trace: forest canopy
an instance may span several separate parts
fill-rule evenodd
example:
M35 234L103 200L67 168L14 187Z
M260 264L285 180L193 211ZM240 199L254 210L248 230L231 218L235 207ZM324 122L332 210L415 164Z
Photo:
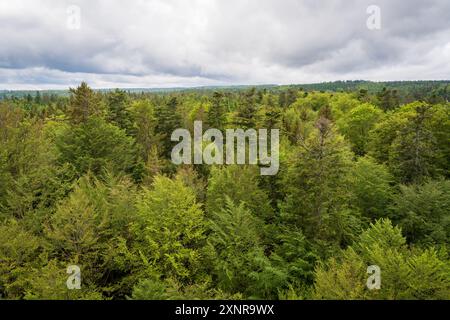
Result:
M216 88L146 92L135 90L93 90L84 82L66 92L2 92L0 102L0 296L7 299L450 299L450 110L448 82L414 82L376 83L351 81L311 85ZM169 157L174 144L169 137L176 128L193 130L195 121L202 121L204 127L225 130L231 128L280 129L280 161L278 175L260 176L258 165L175 165ZM70 290L67 286L67 268L72 264L81 268L81 290ZM372 291L367 285L367 266L376 265L381 271L381 287Z

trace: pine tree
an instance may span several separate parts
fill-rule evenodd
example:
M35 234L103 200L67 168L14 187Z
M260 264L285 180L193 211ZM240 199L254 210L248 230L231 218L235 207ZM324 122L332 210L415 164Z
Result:
M115 125L124 130L128 133L130 133L132 125L132 121L131 116L129 111L129 107L130 103L129 98L125 91L117 89L112 92L110 92L107 96L108 116L108 120Z
M437 155L437 149L435 137L427 124L431 119L432 107L428 105L416 105L414 108L414 113L409 117L406 125L400 129L398 135L391 145L390 156L390 162L392 171L400 178L402 182L422 181L424 177L431 176L436 176L434 166L436 163L435 159Z
M256 89L252 88L244 93L233 122L236 127L244 129L255 128L257 121L256 115L258 107L256 104Z
M220 130L224 130L226 118L225 114L226 112L225 106L224 95L217 91L213 93L211 104L208 112L207 119L207 123L210 128L215 128Z
M150 154L153 157L158 156L157 150L162 148L162 135L156 132L157 124L157 119L154 106L148 99L134 102L131 107L131 112L134 125L132 130L132 135L135 139L139 149L142 159L146 162L148 162Z
M156 128L155 129L156 133L161 135L161 137L164 142L161 149L161 153L165 158L170 158L171 151L174 144L170 139L172 132L176 129L181 128L181 118L179 114L177 109L178 101L176 97L171 97L167 103L163 104L157 105L155 109L155 113L157 120Z
M70 119L73 124L85 123L91 116L99 116L103 114L103 107L99 95L92 90L87 84L86 82L82 82L76 89L70 87L70 93L71 93L69 110L68 114Z
M42 102L40 91L36 91L35 98L34 102L37 104L41 104Z
M309 239L326 239L332 243L331 238L338 243L349 241L359 227L359 217L346 213L345 209L349 203L350 195L346 187L349 171L351 167L351 161L352 155L343 137L337 134L330 121L321 117L316 123L315 131L307 138L300 141L300 145L292 153L288 159L287 167L283 173L281 184L286 197L281 204L281 213L284 223L299 227ZM342 221L332 221L337 217L342 217Z

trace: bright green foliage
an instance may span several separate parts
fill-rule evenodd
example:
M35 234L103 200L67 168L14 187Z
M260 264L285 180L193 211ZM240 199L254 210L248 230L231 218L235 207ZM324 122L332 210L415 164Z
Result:
M129 133L132 128L132 121L129 108L130 102L129 96L122 90L117 89L107 95L108 119L110 122Z
M373 157L379 162L388 164L389 160L389 154L391 145L395 139L398 133L398 129L404 126L407 121L406 117L401 116L401 109L396 112L390 112L386 114L382 121L378 122L370 133L369 141L368 146L369 154Z
M168 289L166 284L163 281L156 277L152 277L154 278L142 280L139 284L134 287L132 297L135 300L169 300L170 298L178 298L178 292L178 291L173 292L172 290ZM174 293L177 296L174 297Z
M75 263L81 258L86 259L95 259L100 249L101 243L98 241L102 231L106 226L106 217L102 216L101 213L95 210L94 204L91 203L89 195L85 191L87 188L85 181L81 181L82 185L74 190L68 199L60 206L51 219L50 225L46 233L54 248L57 254L67 259L74 257Z
M317 267L316 272L315 290L314 297L324 299L450 299L450 269L448 265L448 257L440 255L434 249L418 250L408 249L405 244L406 240L402 237L400 229L392 226L390 220L379 220L360 236L360 240L343 252L341 258L332 258L327 262ZM370 265L376 265L380 267L381 282L380 289L369 290L366 286L368 275L365 268Z
M422 185L400 186L400 193L395 196L391 216L394 221L398 223L409 242L426 245L441 244L450 244L450 183L447 179L440 181L430 181Z
M159 272L166 277L172 277L186 281L192 280L196 275L201 267L201 253L198 249L205 240L205 232L206 228L203 213L200 207L196 202L196 196L193 190L185 186L180 179L174 180L161 176L156 176L151 190L144 189L137 203L137 210L138 220L133 226L134 236L137 242L135 250L141 256L144 265L151 269Z
M387 216L387 209L390 203L394 189L391 186L393 179L387 168L384 165L376 163L371 157L363 157L358 159L351 170L349 181L349 185L353 198L351 204L360 210L362 214L372 219L375 219Z
M131 107L131 114L134 120L134 124L132 132L139 149L141 157L147 162L151 153L161 147L160 144L161 136L156 133L156 129L157 121L154 107L149 100L140 101L134 102Z
M307 107L301 106L297 106L297 104L293 104L295 105L285 111L283 119L283 132L288 138L291 143L297 143L306 137L308 137L314 129L314 122L316 118L316 113Z
M349 223L357 222L346 214L339 216L345 219L336 225L337 212L342 211L345 207L349 197L346 185L351 164L351 153L345 141L336 133L328 119L320 118L316 124L316 130L298 147L288 160L287 169L283 174L283 189L286 194L286 198L281 205L282 216L286 223L291 223L302 229L308 238L320 238L324 236L333 238L332 234L342 234L338 229L331 233L330 228L342 228L347 229ZM351 235L347 234L344 238L335 239L338 243Z
M259 187L258 183L259 171L257 167L252 166L229 165L231 166L215 167L211 168L211 175L208 181L206 208L208 215L218 211L225 207L227 196L238 206L242 201L245 205L253 214L262 219L270 219L273 215L273 210L270 204L267 194Z
M127 136L124 131L113 125L107 123L103 120L99 118L92 118L79 125L69 127L58 136L56 142L60 155L58 161L61 165L67 163L73 167L76 173L80 176L89 171L99 175L105 167L115 172L131 170L134 162L134 154L133 139Z
M449 269L450 203L450 113L448 81L373 83L360 80L297 86L268 86L150 92L93 90L84 83L69 92L70 96L44 92L32 93L3 92L0 103L0 298L13 299L427 299L450 299ZM192 133L195 120L203 120L203 128L280 129L279 174L262 177L257 165L174 165L170 156L175 143L169 140L174 129L185 128ZM381 269L381 290L368 290L367 266L378 265ZM68 290L67 285L69 264L81 267L81 290Z
M208 111L207 116L207 123L210 128L215 128L221 130L225 127L226 119L226 107L223 94L219 92L214 92L211 100L211 104Z
M242 299L242 294L237 294L231 295L219 290L209 288L210 282L203 282L196 284L185 286L182 285L174 279L170 279L162 280L156 277L143 280L133 288L132 298L136 300L175 300L179 299L188 300L196 300L201 299L208 300L213 299L226 300L230 299L234 300L238 300Z
M178 103L177 98L173 97L168 101L162 104L158 104L155 108L155 116L157 121L156 124L155 129L161 136L161 138L164 143L162 143L161 152L165 157L170 157L172 146L175 145L170 139L172 132L176 129L181 127L181 118L177 111Z
M54 204L65 193L64 181L59 181L57 176L61 173L55 165L56 156L50 141L46 136L44 123L40 120L23 118L23 116L11 109L0 109L0 116L8 119L9 124L1 129L0 139L1 143L0 156L0 217L5 216L25 217L33 219L50 209ZM35 227L43 221L37 220Z
M344 116L353 109L361 104L361 102L350 94L337 94L339 95L335 95L331 98L330 105L332 110L333 116L333 118L337 120L337 121Z
M32 270L33 266L39 265L39 256L42 251L43 241L26 230L15 220L10 220L0 224L0 293L7 298L12 299L17 299L23 297L24 289L28 286L24 279Z
M261 298L269 296L275 293L273 290L286 281L286 274L272 266L269 260L265 257L260 234L260 230L263 224L261 220L255 217L249 210L245 208L244 204L236 205L231 199L227 197L224 207L217 211L213 211L210 223L211 234L208 238L208 244L211 248L211 257L214 268L214 276L217 277L217 281L219 288L233 293L241 292L243 288L246 294Z
M233 120L233 125L237 128L247 129L250 128L255 128L258 119L256 119L257 110L258 108L256 103L255 88L252 88L244 93L242 100L239 105L236 113Z
M94 92L87 84L86 82L82 82L79 87L70 89L71 94L69 110L68 115L72 123L77 124L85 122L92 116L102 116L104 113L104 107L102 103L101 98L98 93Z
M387 116L385 120L376 125L371 134L370 153L378 160L388 163L390 169L400 181L406 183L423 181L427 176L436 177L447 173L448 163L443 160L448 158L448 146L443 141L444 134L441 127L448 128L449 114L438 105L433 106L420 102L416 102L404 106Z
M25 299L32 300L101 300L103 297L100 290L82 278L83 282L80 289L70 290L67 287L66 283L68 276L66 272L67 266L63 263L54 260L50 260L44 267L37 269L33 269L29 276L30 287L26 289ZM81 273L83 274L83 269L81 269Z
M297 104L301 106L306 107L315 111L317 111L324 107L329 106L330 102L331 95L327 93L320 93L317 92L309 94L307 93L302 97L298 98L296 102L295 101L295 105Z
M130 239L129 225L136 220L134 202L135 204L135 195L132 185L127 179L117 178L107 173L104 182L88 177L80 179L73 191L65 201L59 205L55 213L50 220L45 233L50 245L51 256L55 257L62 263L79 265L83 270L83 277L86 282L98 285L108 279L110 287L103 290L118 290L115 282L122 281L123 273L129 270L130 266L122 266L118 260L120 260L119 253L124 239ZM110 274L116 274L111 278ZM127 286L123 282L121 286Z
M349 249L343 253L342 261L337 262L336 258L330 258L326 264L322 264L316 269L315 276L315 291L313 295L313 299L349 300L356 299L368 299L365 295L365 270L366 266L353 250Z
M381 117L382 111L370 104L365 103L357 106L352 109L345 114L343 116L338 122L338 126L341 133L351 142L353 151L358 155L362 155L366 153L368 141L368 133L378 121Z

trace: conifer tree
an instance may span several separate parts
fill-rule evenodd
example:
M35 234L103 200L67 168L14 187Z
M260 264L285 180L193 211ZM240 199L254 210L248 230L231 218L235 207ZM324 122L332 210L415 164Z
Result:
M257 89L253 88L243 93L241 102L237 110L234 120L234 125L240 128L244 129L255 128L257 121L256 117L257 113L258 106L256 104L256 90Z
M70 100L70 104L68 114L70 119L73 124L85 123L91 116L101 116L103 113L103 108L100 96L89 87L86 82L82 82L76 89L72 88L70 90L71 95Z
M225 106L224 95L220 92L214 92L211 100L211 104L208 111L207 119L207 123L210 128L215 128L220 130L224 130L226 118L225 116L226 112Z
M161 153L165 158L170 158L170 154L174 143L170 139L172 132L176 129L181 128L181 118L179 114L177 109L178 101L176 97L171 97L167 103L161 104L156 106L155 110L155 114L157 121L155 129L158 134L161 134L161 138L163 139L164 143L162 144Z
M334 237L337 242L348 241L358 229L359 223L358 217L348 213L345 209L349 203L350 195L346 187L349 171L351 167L351 161L352 155L347 144L342 137L337 133L328 119L320 118L316 123L316 129L307 139L301 140L300 144L289 157L287 167L283 175L282 187L286 196L281 205L281 214L284 222L302 228L304 233L309 239L326 237L328 241ZM340 217L342 221L332 221ZM338 215L339 211L343 215Z
M112 92L110 92L107 96L108 116L108 120L115 125L124 130L128 133L130 133L132 128L132 121L129 109L130 101L129 97L126 92L122 90L117 89Z

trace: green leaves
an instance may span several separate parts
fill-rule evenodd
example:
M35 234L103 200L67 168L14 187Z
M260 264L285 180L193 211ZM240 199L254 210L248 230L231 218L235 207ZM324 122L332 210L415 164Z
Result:
M448 266L448 259L446 255L440 257L434 249L421 250L408 248L405 244L406 240L402 237L400 228L393 227L389 220L379 220L363 233L355 244L343 251L340 258L331 258L324 264L319 265L316 270L315 290L314 297L324 299L450 299L450 270ZM381 286L379 290L369 290L366 286L366 281L369 275L365 272L368 265L378 265L381 271Z
M229 165L220 167L212 167L210 177L208 183L206 206L207 214L212 214L221 210L226 204L226 198L229 197L238 206L242 201L249 210L254 214L261 219L270 219L273 215L273 210L271 206L267 195L259 186L259 175L258 168L253 166Z
M349 194L346 186L351 163L351 153L342 136L338 135L328 119L320 118L316 123L316 128L314 132L297 146L287 161L285 171L282 178L282 187L286 197L280 205L281 215L285 223L291 223L300 228L309 239L325 237L329 240L332 232L329 228L334 228L336 224L328 224L328 216L345 209L348 204Z
M387 162L390 170L400 182L407 183L416 182L421 183L428 177L437 177L447 174L446 169L448 166L448 141L443 143L443 137L442 126L447 129L450 117L447 109L440 105L430 105L419 101L403 106L394 112L388 113L384 120L376 125L371 133L370 152L376 159L383 162ZM442 160L447 158L447 162ZM435 114L439 114L438 118Z
M353 206L360 210L363 215L371 219L375 219L387 216L387 209L390 204L394 191L392 186L393 182L393 178L386 167L382 164L375 163L375 160L369 157L361 157L354 164L349 177L349 186L353 198L351 204Z
M392 219L402 227L405 235L410 242L425 245L431 245L435 244L446 245L450 244L450 182L447 180L430 181L422 185L400 186L400 190L399 194L395 195L391 215Z
M236 293L244 291L247 295L251 295L255 297L267 297L274 293L277 287L286 281L286 274L280 270L273 267L270 261L264 254L260 230L263 225L262 221L254 216L246 207L244 201L237 205L228 197L226 197L224 207L217 211L211 212L212 216L209 224L210 232L208 239L208 244L210 248L210 259L212 260L214 276L217 280L218 287L229 292Z
M10 299L347 299L450 299L449 247L450 227L449 145L450 118L444 90L424 94L411 87L407 91L429 99L398 106L399 101L414 101L406 92L394 92L391 87L376 94L383 84L340 83L323 84L323 88L354 88L355 92L313 92L293 87L277 87L264 89L181 92L158 94L120 91L96 92L83 83L67 97L40 97L38 106L30 96L23 99L10 99L0 102L0 295ZM176 167L170 160L172 130L181 127L192 129L193 120L204 120L206 126L224 129L234 124L246 128L279 128L281 133L280 175L261 177L255 165L187 165ZM79 264L82 279L81 290L70 290L66 287L67 265ZM369 290L366 285L369 265L377 265L381 271L381 290Z
M116 173L123 171L131 170L135 157L134 152L134 142L132 138L127 136L124 131L113 125L107 123L100 118L90 118L86 122L76 126L69 127L60 134L56 139L59 155L58 162L62 165L66 163L71 164L79 177L89 171L99 176L106 167Z
M196 196L194 191L185 186L181 180L174 180L161 176L156 176L152 189L144 189L137 203L138 220L132 227L137 244L135 249L139 250L149 262L153 268L165 276L186 280L195 276L201 263L201 254L199 249L204 241L206 228L203 213L200 207L196 202Z
M353 151L358 155L364 155L367 151L367 146L369 138L369 132L379 120L382 115L382 111L370 104L366 103L357 106L352 109L341 118L337 123L338 126L343 135L351 142Z
M129 97L126 92L122 90L117 89L112 92L110 92L107 96L108 115L107 117L110 122L129 133L132 129L132 120L129 109L130 105L130 101Z
M71 94L69 107L68 114L71 123L76 124L84 123L85 122L92 117L100 116L100 117L104 115L104 106L102 103L100 95L89 87L86 82L82 82L76 89L72 88L70 90Z

